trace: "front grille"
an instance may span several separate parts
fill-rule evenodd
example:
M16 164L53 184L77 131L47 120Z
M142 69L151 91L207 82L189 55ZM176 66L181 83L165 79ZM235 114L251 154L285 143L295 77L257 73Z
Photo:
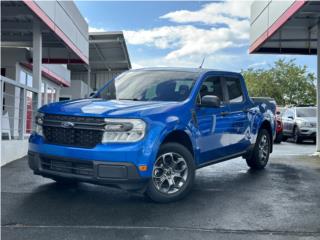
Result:
M79 147L86 148L93 148L102 141L103 132L105 123L103 118L85 117L72 116L60 115L45 115L44 119L43 128L43 132L45 139L46 143L60 145ZM72 127L63 127L63 123L67 122L72 123Z
M311 127L315 128L317 126L316 123L310 123Z
M41 165L42 169L57 172L66 173L84 176L92 176L94 175L93 166L93 162L87 161L80 161L58 160L55 159L50 157L42 157L44 156L40 157L41 161Z

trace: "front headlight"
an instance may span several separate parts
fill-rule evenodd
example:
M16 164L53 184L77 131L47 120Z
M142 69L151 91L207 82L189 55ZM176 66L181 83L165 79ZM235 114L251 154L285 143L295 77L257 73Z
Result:
M43 126L44 116L46 116L42 113L38 112L35 118L35 131L37 134L42 136L43 135L43 131L42 124Z
M105 131L103 135L102 143L106 143L129 142L136 142L140 140L144 137L146 129L146 124L143 120L139 119L113 119L107 118L109 119L105 119L106 124L105 127Z
M303 127L311 128L312 126L310 122L303 122Z

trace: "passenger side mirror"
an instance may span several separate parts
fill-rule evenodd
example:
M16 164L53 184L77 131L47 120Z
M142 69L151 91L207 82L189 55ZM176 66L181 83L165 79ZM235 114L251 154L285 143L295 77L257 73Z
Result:
M221 101L219 97L212 95L206 95L201 98L201 102L200 106L207 107L220 107L221 103Z

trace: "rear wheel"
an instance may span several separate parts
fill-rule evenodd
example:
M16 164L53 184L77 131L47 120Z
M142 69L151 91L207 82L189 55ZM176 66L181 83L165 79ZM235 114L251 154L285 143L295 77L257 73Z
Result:
M152 176L147 188L146 193L153 201L160 202L170 202L178 200L184 197L191 189L194 181L195 173L195 166L193 157L189 150L182 145L177 143L166 143L161 146L156 160L153 167Z
M258 135L252 154L247 158L246 159L247 164L250 168L259 170L265 168L268 162L271 146L271 141L269 133L266 129L261 129Z

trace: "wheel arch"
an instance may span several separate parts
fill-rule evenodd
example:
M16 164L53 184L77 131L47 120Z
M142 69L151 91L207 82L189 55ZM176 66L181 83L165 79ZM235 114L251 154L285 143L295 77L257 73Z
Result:
M195 151L194 146L190 137L188 133L185 131L181 129L177 129L168 133L162 140L160 145L170 142L175 142L180 144L187 148L189 150L193 157L195 156Z

